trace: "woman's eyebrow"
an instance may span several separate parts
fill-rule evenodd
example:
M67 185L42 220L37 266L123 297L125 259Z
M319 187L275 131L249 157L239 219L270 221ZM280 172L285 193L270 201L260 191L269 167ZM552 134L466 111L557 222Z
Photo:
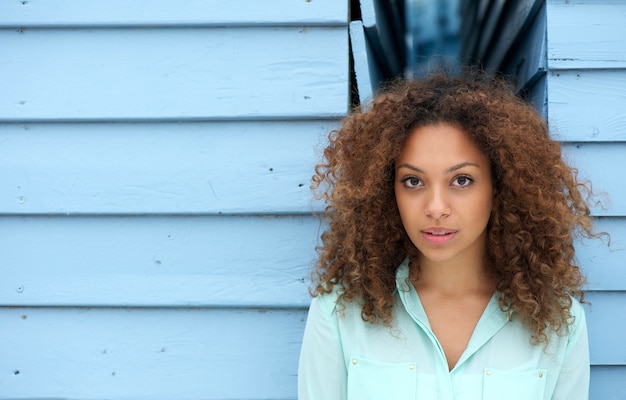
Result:
M405 168L407 168L419 173L424 173L424 171L416 167L406 163L404 163L397 166L396 169Z
M446 172L453 172L465 167L470 166L476 167L477 168L481 168L477 164L469 162L464 162L459 164L458 164L451 167L446 170Z
M444 172L448 173L453 172L465 167L470 166L471 166L479 168L479 165L476 164L471 162L464 162L455 165L449 168ZM421 169L417 167L411 165L407 163L404 163L397 166L397 169L403 168L407 168L419 173L423 173L425 172Z

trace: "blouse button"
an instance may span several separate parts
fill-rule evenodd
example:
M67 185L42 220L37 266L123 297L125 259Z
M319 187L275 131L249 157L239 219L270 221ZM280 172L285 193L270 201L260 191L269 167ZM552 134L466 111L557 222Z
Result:
M538 374L539 378L542 378L543 377L543 373L541 370Z
M491 370L487 370L486 373L486 375L490 376L492 373L492 371Z
M355 359L353 359L352 362L353 365L356 365L357 364L357 360Z
M409 364L409 368L410 370L414 370L415 369L415 365L413 364L411 364L410 366Z

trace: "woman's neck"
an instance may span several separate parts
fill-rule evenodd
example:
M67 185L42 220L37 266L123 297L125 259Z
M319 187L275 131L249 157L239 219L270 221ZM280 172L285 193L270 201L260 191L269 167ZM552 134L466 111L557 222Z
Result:
M435 292L443 295L452 296L464 296L473 294L486 295L491 295L495 290L495 281L488 273L484 256L478 259L450 262L434 262L427 260L416 260L410 264L411 278L414 286L418 292L423 291Z

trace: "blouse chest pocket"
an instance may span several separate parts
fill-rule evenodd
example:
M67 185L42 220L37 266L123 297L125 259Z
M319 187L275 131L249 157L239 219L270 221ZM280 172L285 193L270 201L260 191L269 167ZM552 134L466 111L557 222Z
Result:
M369 360L358 357L354 357L350 359L348 371L348 377L347 400L389 399L400 400L412 400L416 399L416 389L417 379L416 364L411 362L399 363L388 363Z
M546 370L542 369L529 370L525 371L504 371L493 369L485 369L483 376L483 400L507 399L508 400L540 400L544 398L546 382Z

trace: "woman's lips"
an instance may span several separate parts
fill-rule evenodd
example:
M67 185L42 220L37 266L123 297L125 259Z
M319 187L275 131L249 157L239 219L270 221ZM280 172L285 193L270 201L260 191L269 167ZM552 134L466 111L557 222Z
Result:
M421 232L426 241L433 244L441 244L445 243L449 241L456 235L457 231L441 228L429 228L431 229L422 230Z

